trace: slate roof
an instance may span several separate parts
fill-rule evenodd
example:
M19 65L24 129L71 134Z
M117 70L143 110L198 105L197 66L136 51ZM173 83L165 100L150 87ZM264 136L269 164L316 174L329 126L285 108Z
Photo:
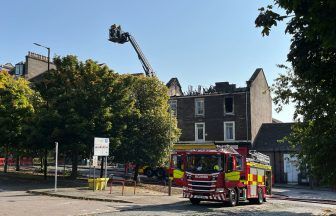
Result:
M291 151L293 150L287 141L278 143L278 141L283 139L284 137L289 135L291 131L291 128L294 123L264 123L259 130L259 131L256 137L253 142L253 149L255 149L258 151Z

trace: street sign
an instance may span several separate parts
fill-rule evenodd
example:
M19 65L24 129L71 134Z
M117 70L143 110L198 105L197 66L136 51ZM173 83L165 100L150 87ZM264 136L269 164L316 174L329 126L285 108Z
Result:
M98 156L93 156L92 161L92 165L93 167L97 167L98 165Z
M108 156L109 154L109 138L101 138L95 137L94 140L94 155L97 156Z

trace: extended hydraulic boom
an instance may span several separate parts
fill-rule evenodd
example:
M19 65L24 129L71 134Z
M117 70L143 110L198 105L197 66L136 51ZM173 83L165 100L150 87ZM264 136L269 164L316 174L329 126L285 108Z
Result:
M122 44L129 41L132 45L136 52L141 62L146 75L150 77L155 76L155 73L153 69L144 55L134 37L127 32L123 32L121 29L120 25L118 26L115 24L113 24L110 29L109 32L109 41Z

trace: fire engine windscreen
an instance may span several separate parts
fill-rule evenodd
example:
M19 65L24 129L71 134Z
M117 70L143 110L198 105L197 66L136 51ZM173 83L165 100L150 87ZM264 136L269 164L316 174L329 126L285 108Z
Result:
M190 172L197 173L214 173L218 172L223 171L224 163L224 156L222 155L215 155L199 154L196 154L192 155L187 155L187 163L186 170Z

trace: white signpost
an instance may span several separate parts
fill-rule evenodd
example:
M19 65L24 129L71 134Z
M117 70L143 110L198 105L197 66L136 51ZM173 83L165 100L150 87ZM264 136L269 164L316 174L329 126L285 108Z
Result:
M105 178L106 180L107 170L107 157L109 154L109 138L103 138L95 137L94 140L94 154L93 158L94 176L94 188L95 186L95 168L97 165L98 160L98 156L105 156Z
M109 138L101 138L95 137L94 140L94 156L108 156L109 154Z

